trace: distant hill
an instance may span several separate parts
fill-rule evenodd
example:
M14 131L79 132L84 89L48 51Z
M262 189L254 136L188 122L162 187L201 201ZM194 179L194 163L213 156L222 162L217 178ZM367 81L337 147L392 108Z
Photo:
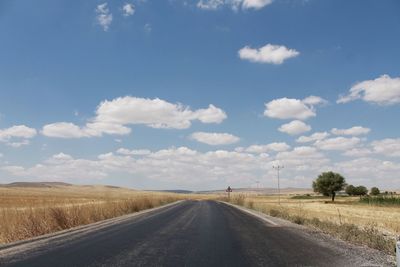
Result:
M181 190L177 189L175 190L150 190L148 191L157 192L166 192L171 193L186 194L190 194L195 192L187 190Z
M13 182L15 183L4 184L0 184L0 187L28 187L33 188L31 187L38 188L49 188L65 186L72 186L71 184L60 182Z
M233 192L240 193L256 194L265 195L274 194L278 194L278 189L276 188L232 188ZM312 189L308 188L294 188L288 187L290 188L281 188L280 192L282 193L280 194L304 194L313 193ZM225 190L212 190L208 191L200 191L196 193L205 193L212 194L210 193L218 194L225 193Z

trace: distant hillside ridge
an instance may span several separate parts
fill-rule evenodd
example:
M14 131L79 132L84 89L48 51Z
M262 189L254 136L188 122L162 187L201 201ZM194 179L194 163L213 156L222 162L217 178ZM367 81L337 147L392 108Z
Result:
M45 188L49 188L67 186L72 186L72 184L61 182L12 182L14 183L4 184L0 184L0 187L26 187Z

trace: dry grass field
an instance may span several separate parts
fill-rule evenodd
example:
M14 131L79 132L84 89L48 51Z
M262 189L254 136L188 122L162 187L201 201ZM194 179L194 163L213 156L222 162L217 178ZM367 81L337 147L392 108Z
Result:
M279 204L277 195L262 196L252 195L245 195L238 193L232 195L231 202L251 208L273 216L290 220L296 223L315 227L327 233L352 242L365 245L392 253L394 250L394 241L400 234L400 206L370 205L359 203L359 197L337 197L334 203L330 203L329 198L320 197L316 197L301 199L294 198L293 195L281 195L281 204Z
M188 198L202 198L205 196L197 195L188 195L158 192L146 192L114 187L100 186L53 185L46 187L28 187L24 186L12 187L0 187L0 244L29 238L65 229L127 214Z

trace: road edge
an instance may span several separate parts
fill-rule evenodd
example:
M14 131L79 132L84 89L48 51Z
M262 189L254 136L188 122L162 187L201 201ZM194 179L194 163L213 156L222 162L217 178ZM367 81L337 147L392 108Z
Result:
M244 207L240 206L230 203L222 201L217 201L220 203L233 207L253 216L258 218L274 226L280 226L280 225L272 220L272 217L260 212L254 210L248 209Z
M161 209L177 205L185 201L186 200L179 200L174 202L159 206L154 208L142 210L142 211L131 213L116 217L103 220L89 224L82 225L67 229L35 237L6 244L0 245L0 256L1 258L1 253L7 250L37 242L44 242L61 237L67 235L71 235L80 233L94 229L103 228L113 224L113 223L133 218L138 216L156 211Z

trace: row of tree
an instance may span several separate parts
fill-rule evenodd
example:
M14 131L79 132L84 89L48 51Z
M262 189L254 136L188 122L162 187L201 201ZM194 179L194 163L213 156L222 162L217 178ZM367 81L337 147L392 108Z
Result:
M320 193L326 196L331 196L333 202L337 192L345 189L346 193L351 196L363 196L368 194L368 189L364 186L360 185L360 186L347 185L345 179L341 174L332 172L325 172L320 174L316 180L312 184L314 192ZM376 187L372 187L370 191L370 195L380 195L380 190Z

